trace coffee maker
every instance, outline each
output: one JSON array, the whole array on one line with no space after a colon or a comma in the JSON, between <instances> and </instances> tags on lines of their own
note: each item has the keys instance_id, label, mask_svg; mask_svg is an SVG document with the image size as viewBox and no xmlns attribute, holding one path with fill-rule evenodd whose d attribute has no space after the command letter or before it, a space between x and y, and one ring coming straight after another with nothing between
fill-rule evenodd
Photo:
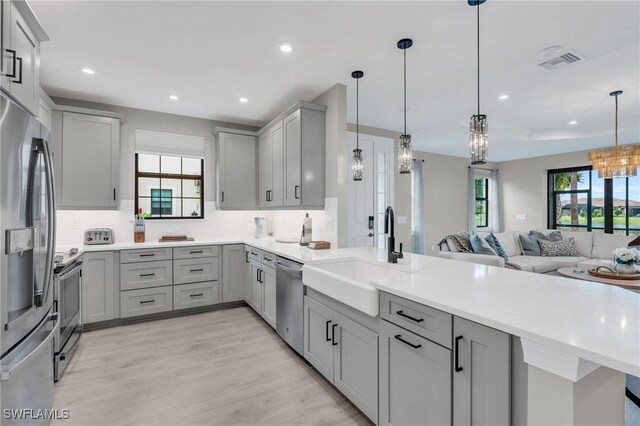
<instances>
[{"instance_id":1,"label":"coffee maker","mask_svg":"<svg viewBox=\"0 0 640 426\"><path fill-rule=\"evenodd\" d=\"M254 217L255 229L255 238L266 238L268 235L267 223L267 219L264 217Z\"/></svg>"}]
</instances>

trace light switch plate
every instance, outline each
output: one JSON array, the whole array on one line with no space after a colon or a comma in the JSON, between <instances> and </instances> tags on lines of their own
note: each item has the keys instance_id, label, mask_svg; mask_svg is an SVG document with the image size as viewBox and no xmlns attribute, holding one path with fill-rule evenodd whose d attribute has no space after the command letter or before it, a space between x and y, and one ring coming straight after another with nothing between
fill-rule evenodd
<instances>
[{"instance_id":1,"label":"light switch plate","mask_svg":"<svg viewBox=\"0 0 640 426\"><path fill-rule=\"evenodd\" d=\"M397 219L397 223L400 224L406 224L407 222L407 217L405 216L398 216Z\"/></svg>"},{"instance_id":2,"label":"light switch plate","mask_svg":"<svg viewBox=\"0 0 640 426\"><path fill-rule=\"evenodd\" d=\"M527 219L527 215L521 213L516 215L516 220L521 221L523 221Z\"/></svg>"}]
</instances>

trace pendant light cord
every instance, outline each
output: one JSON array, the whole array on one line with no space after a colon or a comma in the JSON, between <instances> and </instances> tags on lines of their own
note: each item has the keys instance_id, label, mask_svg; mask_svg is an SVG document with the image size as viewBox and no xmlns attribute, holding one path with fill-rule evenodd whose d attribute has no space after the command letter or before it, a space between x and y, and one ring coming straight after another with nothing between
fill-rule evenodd
<instances>
[{"instance_id":1,"label":"pendant light cord","mask_svg":"<svg viewBox=\"0 0 640 426\"><path fill-rule=\"evenodd\" d=\"M478 0L477 3L477 61L477 97L478 115L480 115L480 15L480 1Z\"/></svg>"},{"instance_id":2,"label":"pendant light cord","mask_svg":"<svg viewBox=\"0 0 640 426\"><path fill-rule=\"evenodd\" d=\"M356 118L357 124L356 122L357 136L357 144L356 149L359 149L359 78L357 78L356 81L356 88L357 86L356 93Z\"/></svg>"},{"instance_id":3,"label":"pendant light cord","mask_svg":"<svg viewBox=\"0 0 640 426\"><path fill-rule=\"evenodd\" d=\"M403 49L404 63L404 132L405 136L407 134L406 129L406 117L407 113L406 106L406 49L407 48Z\"/></svg>"},{"instance_id":4,"label":"pendant light cord","mask_svg":"<svg viewBox=\"0 0 640 426\"><path fill-rule=\"evenodd\" d=\"M618 95L615 95L615 145L618 146Z\"/></svg>"}]
</instances>

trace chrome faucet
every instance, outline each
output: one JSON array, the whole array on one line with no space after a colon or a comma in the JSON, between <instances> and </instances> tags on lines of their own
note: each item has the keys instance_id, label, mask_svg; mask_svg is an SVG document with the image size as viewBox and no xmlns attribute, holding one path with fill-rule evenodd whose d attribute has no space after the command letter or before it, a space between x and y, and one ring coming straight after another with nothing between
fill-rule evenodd
<instances>
[{"instance_id":1,"label":"chrome faucet","mask_svg":"<svg viewBox=\"0 0 640 426\"><path fill-rule=\"evenodd\" d=\"M385 222L384 233L389 235L387 245L388 263L397 263L398 259L403 258L402 247L402 243L400 243L400 252L395 252L395 239L394 224L395 220L393 208L390 206L388 206L385 212Z\"/></svg>"}]
</instances>

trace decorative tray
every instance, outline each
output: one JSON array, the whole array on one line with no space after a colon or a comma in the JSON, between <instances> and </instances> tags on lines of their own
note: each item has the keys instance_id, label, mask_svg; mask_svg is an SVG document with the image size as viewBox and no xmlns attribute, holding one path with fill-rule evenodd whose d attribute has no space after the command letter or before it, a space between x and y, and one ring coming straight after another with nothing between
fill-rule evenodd
<instances>
[{"instance_id":1,"label":"decorative tray","mask_svg":"<svg viewBox=\"0 0 640 426\"><path fill-rule=\"evenodd\" d=\"M590 275L601 278L605 278L609 279L629 281L630 280L640 280L640 273L636 272L635 274L620 274L614 271L610 268L604 266L600 266L596 268L588 269L587 271Z\"/></svg>"}]
</instances>

